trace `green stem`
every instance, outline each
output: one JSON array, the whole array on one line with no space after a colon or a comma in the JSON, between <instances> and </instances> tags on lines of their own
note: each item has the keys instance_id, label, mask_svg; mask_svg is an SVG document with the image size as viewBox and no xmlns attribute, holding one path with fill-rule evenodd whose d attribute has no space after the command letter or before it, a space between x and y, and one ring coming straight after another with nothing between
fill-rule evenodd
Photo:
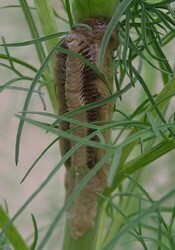
<instances>
[{"instance_id":1,"label":"green stem","mask_svg":"<svg viewBox=\"0 0 175 250\"><path fill-rule=\"evenodd\" d=\"M58 32L57 29L54 13L50 2L49 0L34 0L35 5L39 18L42 29L44 35L49 35ZM52 59L51 62L51 70L50 74L45 74L45 82L50 84L46 85L49 96L55 112L57 113L57 109L58 103L56 98L54 84L51 84L48 82L52 81L53 77L53 69L54 59ZM58 41L57 39L51 39L47 41L46 40L46 45L48 52L53 48Z\"/></svg>"},{"instance_id":2,"label":"green stem","mask_svg":"<svg viewBox=\"0 0 175 250\"><path fill-rule=\"evenodd\" d=\"M5 234L8 239L10 243L13 247L14 250L29 250L29 249L26 244L24 240L13 224L11 224L5 232ZM8 216L2 207L0 205L0 228L2 229L10 220Z\"/></svg>"},{"instance_id":3,"label":"green stem","mask_svg":"<svg viewBox=\"0 0 175 250\"><path fill-rule=\"evenodd\" d=\"M22 9L27 22L32 36L32 38L39 38L39 34L37 28L35 24L35 22L32 16L31 11L26 0L19 0L20 2L21 7ZM40 62L41 64L45 59L45 53L43 48L41 44L35 44L35 45L38 55Z\"/></svg>"},{"instance_id":4,"label":"green stem","mask_svg":"<svg viewBox=\"0 0 175 250\"><path fill-rule=\"evenodd\" d=\"M115 183L114 184L111 189L107 190L106 194L104 195L107 195L114 191L122 181L126 178L126 174L128 175L132 174L151 163L157 159L159 159L159 158L173 150L175 147L175 140L171 140L169 141L164 141L157 145L153 147L149 150L140 156L132 160L131 160L124 165L123 164L123 168L118 171L113 183Z\"/></svg>"},{"instance_id":5,"label":"green stem","mask_svg":"<svg viewBox=\"0 0 175 250\"><path fill-rule=\"evenodd\" d=\"M53 10L51 4L49 0L34 0L35 5L38 15L43 33L44 35L48 35L53 34L57 32L57 27L55 18ZM46 42L47 49L49 52L52 48L58 41L56 37L56 39L54 38L55 39L51 39L47 41Z\"/></svg>"},{"instance_id":6,"label":"green stem","mask_svg":"<svg viewBox=\"0 0 175 250\"><path fill-rule=\"evenodd\" d=\"M92 17L102 16L103 17L111 18L116 9L117 6L119 2L119 0L88 0L88 3L87 0L73 0L72 3L72 9L74 17L75 20L79 22L80 22L87 18Z\"/></svg>"},{"instance_id":7,"label":"green stem","mask_svg":"<svg viewBox=\"0 0 175 250\"><path fill-rule=\"evenodd\" d=\"M50 4L49 1L39 1L35 0L37 7L36 7L41 23L44 35L53 34L51 33L56 33L57 31L52 9ZM44 73L43 74L43 78L46 83L48 83L46 86L52 105L55 112L57 111L57 102L55 93L54 84L49 83L54 79L53 78L53 72L51 68L53 68L53 60L52 63L52 67L47 67ZM26 18L32 37L33 38L39 38L39 34L36 26L35 21L31 13L31 11L26 0L19 0L24 14ZM44 61L46 57L42 44L35 44L35 45L40 63L42 64ZM48 51L54 46L56 42L55 39L52 39L48 41L46 45L47 45Z\"/></svg>"},{"instance_id":8,"label":"green stem","mask_svg":"<svg viewBox=\"0 0 175 250\"><path fill-rule=\"evenodd\" d=\"M138 170L140 171L143 167L149 164L167 153L175 149L175 140L171 140L173 141L159 143L161 144L157 146L156 146L141 156L135 159L130 161L124 165L124 168L119 171L115 179L114 183L118 183L117 184L113 186L111 190L107 190L107 191L105 195L109 194L114 190L116 190L117 186L126 178L125 174L129 175L134 173ZM108 230L105 241L106 242L114 237L121 227L126 221L126 219L118 213L117 213L115 217L113 220L114 222L109 230ZM135 205L134 200L129 197L121 204L121 208L119 208L123 211L126 211L127 207L130 206L130 211L134 210ZM132 184L131 182L131 188L132 186L133 182ZM137 172L138 174L141 172ZM127 191L129 192L129 188Z\"/></svg>"},{"instance_id":9,"label":"green stem","mask_svg":"<svg viewBox=\"0 0 175 250\"><path fill-rule=\"evenodd\" d=\"M175 140L172 140L168 142L164 141L158 145L155 146L151 149L145 153L135 159L132 160L125 164L123 169L118 172L118 175L117 175L120 180L125 178L124 174L132 174L136 171L158 159L171 151L175 148ZM117 181L117 178L116 179Z\"/></svg>"},{"instance_id":10,"label":"green stem","mask_svg":"<svg viewBox=\"0 0 175 250\"><path fill-rule=\"evenodd\" d=\"M101 199L99 202L98 206L97 213L94 223L94 227L93 228L88 230L83 236L77 239L74 239L71 234L70 229L67 218L66 219L64 237L62 250L100 250L100 248L98 246L100 245L99 238L99 233L101 234L102 229L101 226L101 217L103 213L104 207L104 200Z\"/></svg>"},{"instance_id":11,"label":"green stem","mask_svg":"<svg viewBox=\"0 0 175 250\"><path fill-rule=\"evenodd\" d=\"M155 102L161 111L162 110L167 106L171 99L175 94L175 78L172 78L164 87L155 99ZM136 141L129 144L125 147L124 147L120 163L121 168L123 168L123 166L125 163L128 157L134 148L137 143L137 141ZM155 119L157 117L157 113L156 113L155 109L151 103L140 120L143 121L146 113L148 112L152 112L151 113ZM131 136L137 132L137 130L133 129L132 129L128 136L128 137Z\"/></svg>"}]
</instances>

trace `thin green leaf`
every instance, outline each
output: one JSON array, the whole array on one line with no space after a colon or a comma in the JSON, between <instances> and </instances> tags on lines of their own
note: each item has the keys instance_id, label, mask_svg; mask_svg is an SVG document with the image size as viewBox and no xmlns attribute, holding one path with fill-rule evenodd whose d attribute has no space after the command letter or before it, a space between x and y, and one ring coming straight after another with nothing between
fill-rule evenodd
<instances>
[{"instance_id":1,"label":"thin green leaf","mask_svg":"<svg viewBox=\"0 0 175 250\"><path fill-rule=\"evenodd\" d=\"M111 36L112 33L118 23L118 22L123 14L126 10L129 5L132 1L133 0L123 0L118 6L114 14L111 19L109 24L105 32L104 36L102 40L100 51L98 59L98 65L101 70L103 63L103 59L106 51L107 45Z\"/></svg>"},{"instance_id":2,"label":"thin green leaf","mask_svg":"<svg viewBox=\"0 0 175 250\"><path fill-rule=\"evenodd\" d=\"M161 43L161 47L162 47L166 45L172 41L175 37L175 32L169 31L169 33L168 31L166 35L165 33L165 35L162 39Z\"/></svg>"},{"instance_id":3,"label":"thin green leaf","mask_svg":"<svg viewBox=\"0 0 175 250\"><path fill-rule=\"evenodd\" d=\"M34 125L44 129L58 136L60 136L64 138L72 140L81 144L87 145L93 147L107 149L111 149L115 146L113 146L109 144L101 144L101 143L89 140L86 138L81 138L77 136L75 136L71 134L66 131L66 132L61 131L50 126L41 122L37 121L34 120L26 117L27 116L21 115L23 116L15 115L22 120L26 121ZM96 131L92 134L94 134L98 133L98 131Z\"/></svg>"},{"instance_id":4,"label":"thin green leaf","mask_svg":"<svg viewBox=\"0 0 175 250\"><path fill-rule=\"evenodd\" d=\"M23 80L31 81L32 79L33 78L25 77L19 77L21 78L18 77L16 78L15 78L9 81L3 85L0 86L0 93L6 89L10 87L10 85L11 85L16 82Z\"/></svg>"},{"instance_id":5,"label":"thin green leaf","mask_svg":"<svg viewBox=\"0 0 175 250\"><path fill-rule=\"evenodd\" d=\"M151 9L152 7L159 8L163 7L163 9L166 5L167 4L173 3L175 1L173 0L165 0L160 2L154 3L150 3L152 4L149 3L144 2L146 3L144 4L147 4Z\"/></svg>"},{"instance_id":6,"label":"thin green leaf","mask_svg":"<svg viewBox=\"0 0 175 250\"><path fill-rule=\"evenodd\" d=\"M173 6L171 7L169 3L167 6L169 11L171 14L175 22L175 15L174 11Z\"/></svg>"},{"instance_id":7,"label":"thin green leaf","mask_svg":"<svg viewBox=\"0 0 175 250\"><path fill-rule=\"evenodd\" d=\"M175 28L175 23L172 19L168 17L168 15L159 10L155 8L154 9L154 13L158 14L157 15L167 28L173 31L174 33L175 29L174 26ZM169 24L170 22L172 25L172 26Z\"/></svg>"},{"instance_id":8,"label":"thin green leaf","mask_svg":"<svg viewBox=\"0 0 175 250\"><path fill-rule=\"evenodd\" d=\"M174 76L174 74L172 70L170 65L167 60L163 61L158 61L159 64L161 69L162 74L164 81L164 83L168 82L168 81L170 77L170 76ZM152 47L157 55L162 58L165 58L166 60L166 57L159 45L155 38L155 36L153 32L151 31L149 32L151 39L155 39L155 41Z\"/></svg>"},{"instance_id":9,"label":"thin green leaf","mask_svg":"<svg viewBox=\"0 0 175 250\"><path fill-rule=\"evenodd\" d=\"M72 13L71 12L70 1L69 0L65 0L65 4L68 17L69 21L70 28L72 28L74 24L73 21Z\"/></svg>"},{"instance_id":10,"label":"thin green leaf","mask_svg":"<svg viewBox=\"0 0 175 250\"><path fill-rule=\"evenodd\" d=\"M150 113L152 112L147 112L147 116L148 118L153 131L154 131L155 135L159 138L162 139L162 137L159 130L158 129L157 125L154 119L152 114Z\"/></svg>"},{"instance_id":11,"label":"thin green leaf","mask_svg":"<svg viewBox=\"0 0 175 250\"><path fill-rule=\"evenodd\" d=\"M158 159L162 156L168 153L174 149L175 147L175 141L174 140L167 142L165 141L153 147L149 150L140 156L130 161L123 166L122 170L119 170L115 179L115 183L118 183L119 185L119 180L122 181L120 180L124 179L124 174L132 174L136 171Z\"/></svg>"},{"instance_id":12,"label":"thin green leaf","mask_svg":"<svg viewBox=\"0 0 175 250\"><path fill-rule=\"evenodd\" d=\"M15 43L7 43L4 45L5 44L0 44L0 46L5 47L5 46L8 47L20 47L32 45L46 41L54 38L63 36L67 34L67 32L59 32L57 33L56 33L42 37L34 39L27 41Z\"/></svg>"},{"instance_id":13,"label":"thin green leaf","mask_svg":"<svg viewBox=\"0 0 175 250\"><path fill-rule=\"evenodd\" d=\"M169 229L170 233L173 233L173 226L175 219L175 205L174 205L171 217L170 220L169 227L168 231ZM174 243L175 245L175 242Z\"/></svg>"},{"instance_id":14,"label":"thin green leaf","mask_svg":"<svg viewBox=\"0 0 175 250\"><path fill-rule=\"evenodd\" d=\"M125 71L126 71L129 76L130 74L128 72L127 59L127 55L129 44L129 39L130 25L129 21L130 14L129 10L126 10L126 22L125 35L125 39L123 43L124 43L122 57L122 64L124 65Z\"/></svg>"},{"instance_id":15,"label":"thin green leaf","mask_svg":"<svg viewBox=\"0 0 175 250\"><path fill-rule=\"evenodd\" d=\"M8 86L6 89L18 91L22 91L27 92L29 91L29 88L14 86ZM44 95L42 92L35 90L32 92L35 93L39 95L40 97ZM1 89L0 87L0 91L1 93Z\"/></svg>"},{"instance_id":16,"label":"thin green leaf","mask_svg":"<svg viewBox=\"0 0 175 250\"><path fill-rule=\"evenodd\" d=\"M35 24L35 22L32 16L30 8L26 0L19 0L21 7L25 16L27 22L29 26L31 34L33 38L39 38L39 34L37 28ZM36 48L40 62L41 63L43 63L46 57L44 50L41 44L35 44Z\"/></svg>"},{"instance_id":17,"label":"thin green leaf","mask_svg":"<svg viewBox=\"0 0 175 250\"><path fill-rule=\"evenodd\" d=\"M160 199L159 200L154 202L151 206L147 207L140 215L135 218L130 222L121 228L119 232L104 246L103 250L107 250L112 249L122 236L127 234L129 230L130 230L134 227L138 225L138 224L141 220L149 215L157 209L161 204L165 202L171 198L175 195L175 189L173 189L173 190L169 192Z\"/></svg>"},{"instance_id":18,"label":"thin green leaf","mask_svg":"<svg viewBox=\"0 0 175 250\"><path fill-rule=\"evenodd\" d=\"M106 98L102 100L97 101L93 103L88 104L72 111L66 113L65 115L67 116L71 116L75 114L79 113L85 110L90 110L90 109L102 106L105 104L113 101L120 97L121 95L125 93L132 87L133 87L132 83L130 83L127 85L122 89L116 93L107 98Z\"/></svg>"},{"instance_id":19,"label":"thin green leaf","mask_svg":"<svg viewBox=\"0 0 175 250\"><path fill-rule=\"evenodd\" d=\"M48 125L50 128L51 130L52 126L54 128L59 122L64 121L75 124L78 126L80 126L90 128L95 130L99 130L97 132L108 129L110 129L118 127L123 127L121 126L127 127L131 127L143 129L148 128L148 127L145 123L137 121L131 120L116 121L112 121L108 123L105 126L104 122L100 122L88 123L75 120L66 116L67 112L65 115L59 116L55 115L51 113L44 112L28 111L23 113L39 115L47 117L54 118L55 120L50 126ZM174 126L174 122L173 124L170 125L172 126ZM166 127L169 126L171 126L169 125L166 125ZM162 126L161 129L163 129ZM100 124L102 123L103 125ZM46 130L46 127L45 128Z\"/></svg>"},{"instance_id":20,"label":"thin green leaf","mask_svg":"<svg viewBox=\"0 0 175 250\"><path fill-rule=\"evenodd\" d=\"M0 232L0 236L2 237L3 233L6 235L10 243L13 247L14 250L20 250L18 249L25 250L29 250L29 249L26 244L24 240L21 235L16 228L11 222L7 230L4 232ZM7 214L2 207L1 205L0 208L0 228L2 229L6 224L10 222L10 219Z\"/></svg>"},{"instance_id":21,"label":"thin green leaf","mask_svg":"<svg viewBox=\"0 0 175 250\"><path fill-rule=\"evenodd\" d=\"M37 158L33 163L32 165L28 170L22 179L20 183L23 183L24 181L30 173L35 166L46 152L60 139L58 138L57 138L51 142L43 151Z\"/></svg>"},{"instance_id":22,"label":"thin green leaf","mask_svg":"<svg viewBox=\"0 0 175 250\"><path fill-rule=\"evenodd\" d=\"M175 96L175 78L172 78L166 85L155 99L156 106L157 105L159 105L159 109L162 110L165 108L171 99L174 94ZM138 141L136 141L131 144L126 147L128 148L124 148L121 159L121 166L122 166L124 162L125 162L129 155L131 153L135 146L137 142ZM154 109L154 105L153 107L151 103L146 110L146 112L152 111L151 112L154 118L158 117L157 116L157 113ZM136 133L136 131L134 128L129 134L128 136L132 136L131 135ZM144 115L141 119L142 120L144 119Z\"/></svg>"},{"instance_id":23,"label":"thin green leaf","mask_svg":"<svg viewBox=\"0 0 175 250\"><path fill-rule=\"evenodd\" d=\"M5 5L7 6L0 7L0 9L13 8L21 8L21 5ZM29 8L32 10L35 10L35 8L30 6Z\"/></svg>"},{"instance_id":24,"label":"thin green leaf","mask_svg":"<svg viewBox=\"0 0 175 250\"><path fill-rule=\"evenodd\" d=\"M119 147L115 154L113 158L112 163L110 167L108 176L107 181L109 187L111 187L113 183L115 177L118 169L119 167L120 160L121 154L122 152L120 148Z\"/></svg>"},{"instance_id":25,"label":"thin green leaf","mask_svg":"<svg viewBox=\"0 0 175 250\"><path fill-rule=\"evenodd\" d=\"M57 49L57 46L62 43L60 42L59 42L56 47L53 48L48 55L46 59L41 66L34 78L29 91L26 98L23 108L23 111L27 111L29 106L32 95L36 85L40 78L47 66L50 60L54 54ZM19 150L21 138L23 128L24 124L24 120L21 119L18 128L16 140L15 153L15 157L16 165L18 164L19 154ZM24 118L26 115L24 112L23 114Z\"/></svg>"},{"instance_id":26,"label":"thin green leaf","mask_svg":"<svg viewBox=\"0 0 175 250\"><path fill-rule=\"evenodd\" d=\"M30 250L35 250L36 248L37 243L38 239L38 229L37 224L35 218L33 214L31 214L34 228L34 237L33 242L30 248Z\"/></svg>"},{"instance_id":27,"label":"thin green leaf","mask_svg":"<svg viewBox=\"0 0 175 250\"><path fill-rule=\"evenodd\" d=\"M156 56L150 51L147 40L148 39L147 34L147 28L148 30L147 21L148 23L147 16L147 12L145 6L146 5L143 5L142 10L141 25L141 29L142 33L141 31L142 39L143 43L146 50L150 55L152 58L160 61L165 61L163 60L167 61L167 59ZM152 26L152 23L151 24Z\"/></svg>"},{"instance_id":28,"label":"thin green leaf","mask_svg":"<svg viewBox=\"0 0 175 250\"><path fill-rule=\"evenodd\" d=\"M26 62L15 57L12 57L11 55L11 61L12 59L13 63L16 63L31 70L36 73L37 71L37 70L34 66L29 64L30 63L26 63ZM0 54L0 58L5 60L9 60L7 55L3 54Z\"/></svg>"},{"instance_id":29,"label":"thin green leaf","mask_svg":"<svg viewBox=\"0 0 175 250\"><path fill-rule=\"evenodd\" d=\"M58 14L55 10L56 9L53 9L54 15L59 19L66 23L66 24L69 23L68 20Z\"/></svg>"},{"instance_id":30,"label":"thin green leaf","mask_svg":"<svg viewBox=\"0 0 175 250\"><path fill-rule=\"evenodd\" d=\"M60 51L60 52L76 58L77 58L82 61L91 68L92 68L95 73L100 76L101 79L105 82L107 81L104 76L102 72L92 63L84 57L74 52L64 48L60 47L58 47L58 51Z\"/></svg>"},{"instance_id":31,"label":"thin green leaf","mask_svg":"<svg viewBox=\"0 0 175 250\"><path fill-rule=\"evenodd\" d=\"M152 105L155 109L155 110L157 113L157 114L163 123L167 123L159 108L157 106L149 90L149 88L148 88L140 74L136 71L134 67L133 66L133 71L138 80L142 86L150 101ZM169 133L170 131L171 135L175 136L174 132L170 129L169 128Z\"/></svg>"},{"instance_id":32,"label":"thin green leaf","mask_svg":"<svg viewBox=\"0 0 175 250\"><path fill-rule=\"evenodd\" d=\"M15 67L13 63L13 59L12 61L10 53L6 45L5 40L2 36L2 38L3 42L6 54L11 67L11 68L17 75L22 76L22 75Z\"/></svg>"}]
</instances>

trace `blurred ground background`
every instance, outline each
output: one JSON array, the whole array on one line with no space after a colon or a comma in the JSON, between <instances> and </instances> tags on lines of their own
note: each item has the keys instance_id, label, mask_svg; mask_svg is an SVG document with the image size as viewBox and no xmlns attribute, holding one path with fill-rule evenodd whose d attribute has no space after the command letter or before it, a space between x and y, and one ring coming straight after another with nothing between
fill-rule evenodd
<instances>
[{"instance_id":1,"label":"blurred ground background","mask_svg":"<svg viewBox=\"0 0 175 250\"><path fill-rule=\"evenodd\" d=\"M15 146L16 134L19 121L14 115L21 111L26 95L24 92L10 90L6 90L0 94L0 204L3 205L6 200L9 210L9 215L12 216L21 206L26 200L36 189L48 175L60 159L58 144L52 147L49 151L40 161L23 184L20 184L21 179L34 161L45 148L55 137L47 134L43 131L33 126L26 124L23 132L20 150L20 158L18 166L16 167L14 158L15 152ZM63 186L64 178L64 168L62 168L54 178L35 199L15 222L23 236L26 238L33 232L32 220L29 214L33 213L38 223L39 228L47 226L53 219L57 212L62 207L64 200L64 190ZM5 38L7 43L31 40L31 36L27 24L20 8L6 8L0 9L0 36ZM146 183L147 191L152 193L153 196L162 196L165 190L175 184L172 177L174 174L174 152L171 152L170 157L163 157L145 170L143 176L147 176L151 172L149 183ZM33 46L14 48L9 50L12 56L16 56L37 67L39 63ZM138 88L139 94L135 95L135 89L131 90L128 96L124 97L123 102L118 104L125 110L134 109L143 97L143 92ZM63 219L59 224L58 231L54 233L52 244L45 249L58 249L56 245L59 239L60 245L63 232ZM2 85L12 78L13 74L3 67L0 67L0 85ZM30 110L43 111L43 106L37 95L34 95L30 106ZM19 5L19 2L15 0L0 0L0 8L9 5ZM53 5L60 15L63 15L63 11L60 9L60 0L53 0ZM167 48L167 50L170 60L174 61L174 46ZM52 108L46 93L45 98L47 105L47 112L53 112ZM62 23L58 21L58 30L68 30L68 27L64 27ZM22 81L17 84L23 86L28 86L28 83ZM145 74L149 74L150 68L145 66ZM157 82L156 89L161 89L162 85ZM38 24L37 14L33 11L36 22ZM32 0L27 2L34 7ZM0 46L0 53L5 50ZM130 96L138 96L131 100ZM122 106L125 102L125 107ZM25 73L28 74L27 70Z\"/></svg>"},{"instance_id":2,"label":"blurred ground background","mask_svg":"<svg viewBox=\"0 0 175 250\"><path fill-rule=\"evenodd\" d=\"M9 209L9 215L12 216L21 206L26 200L36 189L48 175L58 162L60 158L58 143L50 149L48 154L45 155L31 173L24 183L20 184L21 179L34 161L45 148L55 137L51 135L46 135L44 131L30 125L25 125L20 151L20 157L18 166L15 165L15 144L17 129L19 121L14 115L21 111L27 93L20 91L6 90L0 94L0 204L4 206L4 200L6 201ZM52 181L36 198L28 207L15 223L24 237L28 237L33 231L32 221L30 214L33 213L38 223L39 228L47 226L53 219L58 209L62 207L64 200L64 169L63 167ZM21 9L17 8L6 8L0 9L0 37L4 37L7 43L31 40L31 35ZM38 67L39 63L35 51L34 46L15 48L9 50L12 56L18 57L34 66ZM2 85L11 79L15 75L4 68L0 66L0 85ZM34 95L30 106L30 110L38 110L43 111L43 107L37 95ZM0 0L0 8L11 5L19 5L19 2L14 0ZM53 112L51 105L46 92L45 95L45 100L47 104L47 112ZM60 229L55 236L57 240L62 238L63 228L60 223ZM60 5L60 1L52 1L56 10L61 14ZM29 82L24 82L20 81L16 86L28 86ZM36 13L32 11L38 25L38 21ZM27 75L29 72L23 67L23 73ZM33 1L28 1L30 6L34 6ZM5 52L1 46L0 53Z\"/></svg>"}]
</instances>

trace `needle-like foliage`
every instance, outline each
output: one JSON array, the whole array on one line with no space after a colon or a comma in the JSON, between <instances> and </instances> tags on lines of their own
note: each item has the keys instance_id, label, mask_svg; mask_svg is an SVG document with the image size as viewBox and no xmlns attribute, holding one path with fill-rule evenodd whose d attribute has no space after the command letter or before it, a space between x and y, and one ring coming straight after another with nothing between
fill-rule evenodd
<instances>
[{"instance_id":1,"label":"needle-like foliage","mask_svg":"<svg viewBox=\"0 0 175 250\"><path fill-rule=\"evenodd\" d=\"M115 0L88 0L61 1L61 9L54 9L50 2L45 0L34 0L34 6L29 6L28 0L20 0L18 5L7 5L1 6L0 11L6 9L21 10L31 33L31 40L15 42L6 40L5 33L0 46L0 67L11 73L8 80L0 86L1 95L6 91L17 91L26 95L20 111L16 116L19 120L19 124L16 134L15 160L18 165L23 143L21 139L25 130L24 124L27 123L47 132L47 137L51 134L55 137L31 165L25 175L20 178L22 182L28 178L40 160L56 143L61 137L77 142L52 169L50 173L40 185L10 219L6 210L0 208L0 249L8 249L11 244L16 250L23 249L46 249L52 235L57 229L59 222L82 189L107 161L111 163L108 177L108 186L99 197L99 208L94 228L78 240L73 239L70 233L68 225L66 224L62 250L129 249L175 249L174 230L174 223L175 211L174 206L175 188L171 186L163 188L161 196L156 182L151 179L153 174L159 176L161 172L161 157L167 155L167 171L172 172L169 182L173 184L174 173L171 168L168 157L175 147L175 117L172 103L175 93L175 85L174 56L171 57L171 48L174 44L175 38L175 6L173 0L155 1L143 0L125 0L121 1ZM114 91L110 97L91 103L62 115L57 114L58 106L54 88L53 59L56 51L77 58L87 64L104 82L106 80L101 70L105 53L110 38L117 25L119 32L119 47L114 56L114 66L112 70L114 78ZM13 224L16 220L35 198L46 186L75 151L83 145L106 150L106 154L82 180L60 209L55 214L42 239L38 238L40 231L37 225L37 219L32 215L34 230L31 244L24 240ZM98 60L98 66L94 65L82 56L61 47L65 36L70 28L76 25L81 25L85 18L98 16L108 17L110 21L102 40ZM112 101L115 103L112 121L101 124L100 122L88 123L74 120L72 116L86 110L102 106ZM86 127L94 132L83 139L70 133L71 129L65 132L58 130L59 124L63 121L68 122L75 125L75 129L79 127ZM13 51L18 47L33 48L39 66L34 66L25 59L13 55ZM31 100L35 95L42 104L43 110L30 110ZM104 143L102 132L108 129L112 130L112 143ZM47 102L44 94L45 90L48 94L53 110L46 112ZM153 198L149 191L149 186L158 192L157 198ZM98 136L99 142L91 140L93 136ZM55 242L55 249L62 249L57 246L58 242ZM21 82L28 83L23 86Z\"/></svg>"}]
</instances>

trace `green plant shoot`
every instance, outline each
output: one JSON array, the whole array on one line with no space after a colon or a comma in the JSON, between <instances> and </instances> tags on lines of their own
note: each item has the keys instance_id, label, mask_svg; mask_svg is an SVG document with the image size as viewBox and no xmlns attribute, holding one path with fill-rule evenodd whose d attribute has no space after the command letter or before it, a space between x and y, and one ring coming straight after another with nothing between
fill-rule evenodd
<instances>
[{"instance_id":1,"label":"green plant shoot","mask_svg":"<svg viewBox=\"0 0 175 250\"><path fill-rule=\"evenodd\" d=\"M100 17L105 17L109 18L112 17L113 14L116 9L118 2L118 0L88 0L90 1L82 0L73 0L72 3L72 10L75 21L76 21L80 22L87 18L91 17L95 17L99 16Z\"/></svg>"}]
</instances>

